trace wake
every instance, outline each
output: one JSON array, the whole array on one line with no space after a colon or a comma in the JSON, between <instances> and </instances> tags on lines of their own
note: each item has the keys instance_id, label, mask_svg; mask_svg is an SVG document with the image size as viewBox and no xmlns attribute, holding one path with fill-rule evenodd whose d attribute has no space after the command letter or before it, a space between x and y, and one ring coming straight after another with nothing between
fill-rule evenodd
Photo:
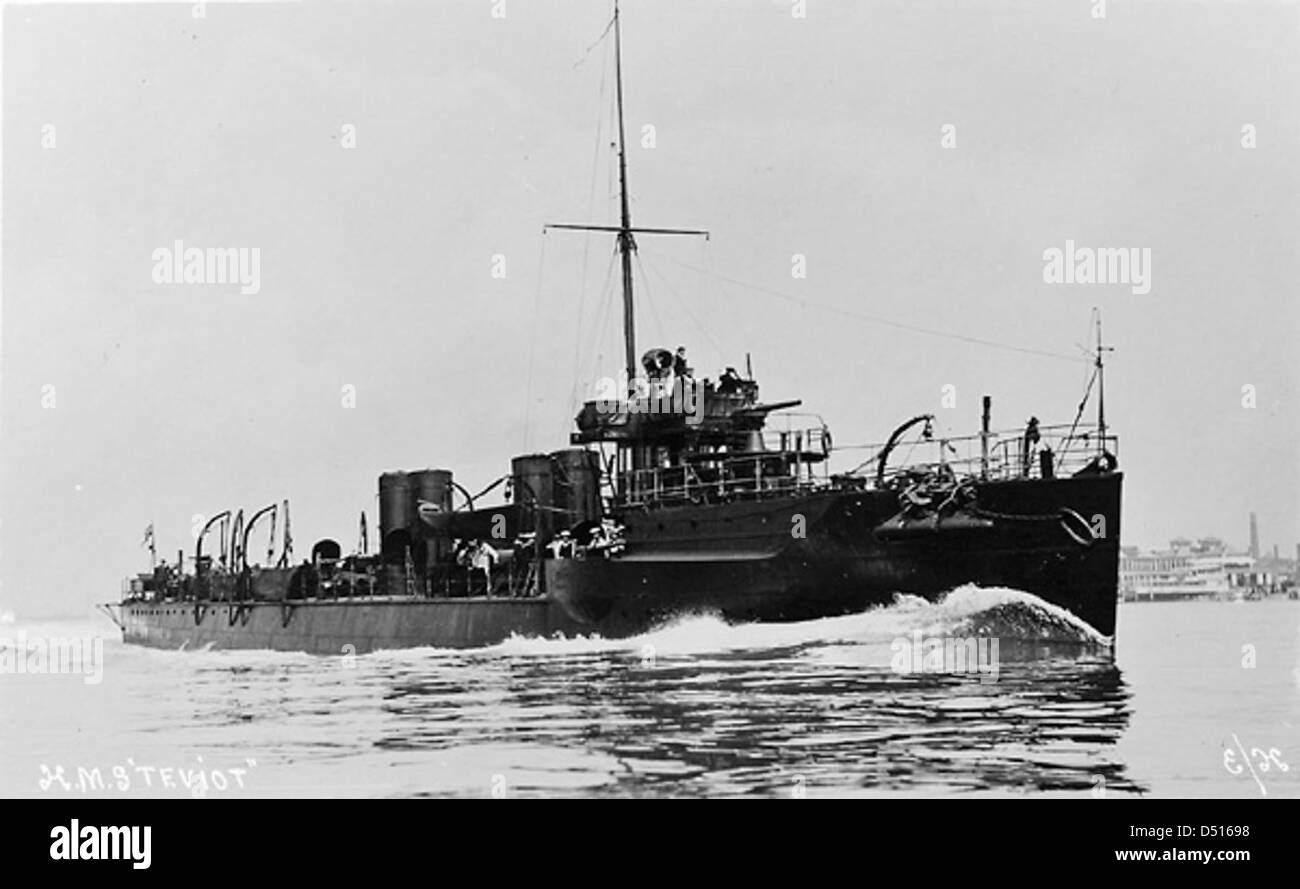
<instances>
[{"instance_id":1,"label":"wake","mask_svg":"<svg viewBox=\"0 0 1300 889\"><path fill-rule=\"evenodd\" d=\"M995 637L1007 643L1051 642L1088 646L1107 646L1109 640L1068 611L1027 592L1001 587L982 587L970 584L956 588L934 603L914 595L898 595L893 604L854 614L793 623L764 623L730 624L714 615L690 615L678 617L653 630L635 637L608 640L598 637L558 639L515 637L483 651L512 655L569 655L606 652L637 652L670 655L827 645L886 643L919 631L926 636Z\"/></svg>"}]
</instances>

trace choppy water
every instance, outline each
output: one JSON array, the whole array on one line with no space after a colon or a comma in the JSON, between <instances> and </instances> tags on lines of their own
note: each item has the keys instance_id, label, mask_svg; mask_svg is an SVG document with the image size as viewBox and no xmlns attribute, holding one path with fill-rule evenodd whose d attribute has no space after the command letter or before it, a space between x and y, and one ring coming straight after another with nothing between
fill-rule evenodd
<instances>
[{"instance_id":1,"label":"choppy water","mask_svg":"<svg viewBox=\"0 0 1300 889\"><path fill-rule=\"evenodd\" d=\"M792 625L727 626L710 617L688 618L640 638L619 641L519 639L478 651L411 650L337 659L269 652L165 652L122 645L108 620L0 626L0 637L104 636L101 683L72 675L0 674L0 796L426 796L681 795L859 796L912 795L1300 796L1300 604L1294 602L1122 604L1115 652L1068 616L1019 591L961 588L937 605L910 598L864 614ZM939 636L998 638L998 673L899 673L897 638L913 639Z\"/></svg>"}]
</instances>

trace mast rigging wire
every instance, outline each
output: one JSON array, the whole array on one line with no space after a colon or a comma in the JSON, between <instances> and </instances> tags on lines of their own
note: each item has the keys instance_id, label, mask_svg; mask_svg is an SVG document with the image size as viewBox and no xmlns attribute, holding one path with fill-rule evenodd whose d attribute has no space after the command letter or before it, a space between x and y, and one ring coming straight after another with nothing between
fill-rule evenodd
<instances>
[{"instance_id":1,"label":"mast rigging wire","mask_svg":"<svg viewBox=\"0 0 1300 889\"><path fill-rule=\"evenodd\" d=\"M1079 362L1078 357L1050 351L1018 346L970 336L941 331L905 324L885 318L812 301L789 294L736 279L668 257L671 261L685 268L704 274L712 275L721 281L798 304L803 307L811 307L857 319L919 334L955 340L988 347L1060 360Z\"/></svg>"}]
</instances>

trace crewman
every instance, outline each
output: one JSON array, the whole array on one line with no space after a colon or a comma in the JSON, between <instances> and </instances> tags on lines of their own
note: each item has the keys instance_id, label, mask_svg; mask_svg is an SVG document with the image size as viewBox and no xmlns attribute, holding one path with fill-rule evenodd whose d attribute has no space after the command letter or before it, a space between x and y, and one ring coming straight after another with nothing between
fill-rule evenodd
<instances>
[{"instance_id":1,"label":"crewman","mask_svg":"<svg viewBox=\"0 0 1300 889\"><path fill-rule=\"evenodd\" d=\"M1030 471L1034 446L1040 441L1039 420L1032 415L1027 424L1022 443L1022 476L1028 477Z\"/></svg>"},{"instance_id":2,"label":"crewman","mask_svg":"<svg viewBox=\"0 0 1300 889\"><path fill-rule=\"evenodd\" d=\"M484 577L485 587L485 594L490 594L492 588L491 571L499 557L498 552L485 541L479 541L473 552L471 559L471 567L474 572L481 571Z\"/></svg>"}]
</instances>

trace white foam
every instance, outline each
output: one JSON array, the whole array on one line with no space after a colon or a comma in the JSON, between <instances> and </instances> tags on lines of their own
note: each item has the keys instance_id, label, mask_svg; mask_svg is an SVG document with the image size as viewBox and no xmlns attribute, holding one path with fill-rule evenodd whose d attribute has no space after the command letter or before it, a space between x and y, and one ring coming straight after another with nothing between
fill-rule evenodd
<instances>
[{"instance_id":1,"label":"white foam","mask_svg":"<svg viewBox=\"0 0 1300 889\"><path fill-rule=\"evenodd\" d=\"M482 651L514 656L567 656L617 651L668 656L733 650L793 647L815 644L888 641L920 630L929 635L958 635L962 632L997 629L1003 638L1039 641L1045 639L1103 645L1109 640L1070 612L1023 591L1002 587L981 587L969 583L950 591L935 603L914 595L899 595L893 604L854 614L792 623L729 624L715 615L689 615L678 617L647 633L624 639L604 639L598 636L550 639L517 636Z\"/></svg>"}]
</instances>

